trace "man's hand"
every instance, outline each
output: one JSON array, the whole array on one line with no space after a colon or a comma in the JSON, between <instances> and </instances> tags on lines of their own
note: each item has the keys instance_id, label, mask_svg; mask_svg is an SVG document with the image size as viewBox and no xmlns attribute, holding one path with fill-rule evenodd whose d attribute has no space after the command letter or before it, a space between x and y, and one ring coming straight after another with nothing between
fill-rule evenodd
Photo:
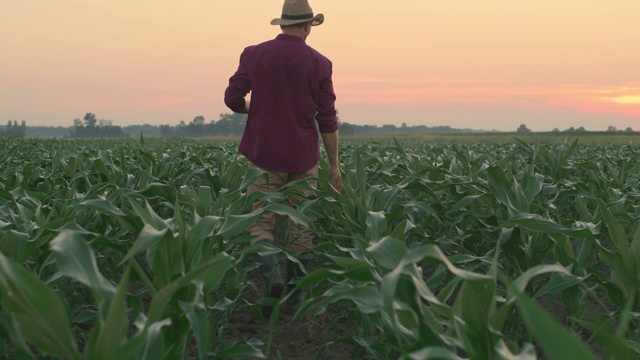
<instances>
[{"instance_id":1,"label":"man's hand","mask_svg":"<svg viewBox=\"0 0 640 360\"><path fill-rule=\"evenodd\" d=\"M334 132L330 133L321 133L326 152L328 157L329 165L329 169L332 179L331 184L335 189L338 193L342 191L342 184L339 164L338 153L338 138L339 140L338 129Z\"/></svg>"},{"instance_id":2,"label":"man's hand","mask_svg":"<svg viewBox=\"0 0 640 360\"><path fill-rule=\"evenodd\" d=\"M339 166L335 165L330 165L329 170L331 175L332 181L332 185L339 194L342 190L342 186L343 188L341 177Z\"/></svg>"},{"instance_id":3,"label":"man's hand","mask_svg":"<svg viewBox=\"0 0 640 360\"><path fill-rule=\"evenodd\" d=\"M241 111L237 113L244 114L248 114L249 112L250 102L246 102L245 105L244 109Z\"/></svg>"}]
</instances>

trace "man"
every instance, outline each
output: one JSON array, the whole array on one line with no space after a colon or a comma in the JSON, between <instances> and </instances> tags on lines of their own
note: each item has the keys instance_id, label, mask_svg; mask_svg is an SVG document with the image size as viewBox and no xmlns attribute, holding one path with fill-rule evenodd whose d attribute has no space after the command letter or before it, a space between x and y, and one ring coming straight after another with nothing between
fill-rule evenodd
<instances>
[{"instance_id":1,"label":"man","mask_svg":"<svg viewBox=\"0 0 640 360\"><path fill-rule=\"evenodd\" d=\"M342 188L338 157L338 127L332 78L332 63L325 57L310 47L305 42L313 26L323 24L324 14L314 15L307 0L285 0L281 17L272 20L271 25L280 25L282 32L275 39L245 48L240 57L240 63L225 92L225 104L235 112L248 114L247 123L238 150L246 156L252 166L257 167L268 173L268 182L261 176L248 190L248 194L256 191L276 192L289 181L307 179L315 188L319 158L319 129L328 158L333 187L339 192ZM308 229L289 222L288 239L275 239L273 234L276 224L275 213L266 213L247 231L256 237L253 243L273 247L279 245L288 247L305 266L310 255L304 251L312 248L312 235ZM285 287L299 272L294 263L287 261L284 282L279 272L276 255L257 256L261 271L267 281L267 296L271 298L281 298ZM298 291L291 294L284 307L285 312L293 312L302 299ZM264 306L262 315L269 317L273 307ZM265 203L258 200L253 206L254 211L260 209ZM251 91L251 103L246 102L245 97ZM297 199L291 198L294 205Z\"/></svg>"}]
</instances>

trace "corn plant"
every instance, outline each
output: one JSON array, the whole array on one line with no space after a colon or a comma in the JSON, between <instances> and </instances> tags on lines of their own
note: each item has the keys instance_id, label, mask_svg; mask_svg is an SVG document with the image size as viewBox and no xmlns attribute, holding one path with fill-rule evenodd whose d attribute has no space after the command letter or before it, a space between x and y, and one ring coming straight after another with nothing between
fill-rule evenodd
<instances>
[{"instance_id":1,"label":"corn plant","mask_svg":"<svg viewBox=\"0 0 640 360\"><path fill-rule=\"evenodd\" d=\"M316 238L312 264L297 281L298 288L308 290L295 319L335 313L332 326L349 326L349 334L324 344L319 353L336 341L354 344L354 358L456 359L635 358L640 354L639 276L640 220L640 150L630 145L582 144L576 139L550 144L514 139L499 143L448 143L413 140L345 141L339 149L345 189L339 195L332 192L327 163L321 160L317 191L292 209L285 200L308 182L289 183L282 194L246 193L246 189L262 172L248 166L233 144L140 138L133 140L0 140L0 159L0 357L26 359L49 356L73 359L244 358L273 356L269 344L253 339L243 342L229 338L224 329L231 314L248 309L257 313L263 301L248 301L245 294L256 286L248 275L256 267L251 256L269 249L251 245L245 230L268 210L310 227ZM258 199L266 200L266 208L252 213L251 204ZM272 328L285 299L280 300L270 320ZM297 260L284 248L280 257Z\"/></svg>"}]
</instances>

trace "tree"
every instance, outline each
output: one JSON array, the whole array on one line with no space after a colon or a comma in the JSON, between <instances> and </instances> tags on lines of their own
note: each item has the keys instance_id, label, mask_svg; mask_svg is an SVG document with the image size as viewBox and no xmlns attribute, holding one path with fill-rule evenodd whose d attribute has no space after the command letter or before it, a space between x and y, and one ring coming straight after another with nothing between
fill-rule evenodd
<instances>
[{"instance_id":1,"label":"tree","mask_svg":"<svg viewBox=\"0 0 640 360\"><path fill-rule=\"evenodd\" d=\"M169 137L173 135L173 131L171 126L167 124L165 125L160 125L160 132L162 137Z\"/></svg>"},{"instance_id":2,"label":"tree","mask_svg":"<svg viewBox=\"0 0 640 360\"><path fill-rule=\"evenodd\" d=\"M517 133L529 133L531 132L530 128L529 130L525 124L521 124L519 128L517 129Z\"/></svg>"},{"instance_id":3,"label":"tree","mask_svg":"<svg viewBox=\"0 0 640 360\"><path fill-rule=\"evenodd\" d=\"M202 116L197 116L193 119L192 123L197 126L203 126L205 123L205 118Z\"/></svg>"},{"instance_id":4,"label":"tree","mask_svg":"<svg viewBox=\"0 0 640 360\"><path fill-rule=\"evenodd\" d=\"M608 126L608 127L607 131L610 132L616 132L617 130L618 129L614 126Z\"/></svg>"},{"instance_id":5,"label":"tree","mask_svg":"<svg viewBox=\"0 0 640 360\"><path fill-rule=\"evenodd\" d=\"M91 128L95 127L97 122L96 115L92 113L86 113L84 117L84 122L85 126Z\"/></svg>"},{"instance_id":6,"label":"tree","mask_svg":"<svg viewBox=\"0 0 640 360\"><path fill-rule=\"evenodd\" d=\"M392 134L396 134L397 132L397 127L394 125L390 124L386 124L382 126L381 129L384 133Z\"/></svg>"},{"instance_id":7,"label":"tree","mask_svg":"<svg viewBox=\"0 0 640 360\"><path fill-rule=\"evenodd\" d=\"M348 123L340 123L339 126L339 131L341 136L354 136L355 134L355 129L353 125Z\"/></svg>"},{"instance_id":8,"label":"tree","mask_svg":"<svg viewBox=\"0 0 640 360\"><path fill-rule=\"evenodd\" d=\"M100 119L98 122L98 126L103 127L112 126L113 124L112 120L106 119Z\"/></svg>"},{"instance_id":9,"label":"tree","mask_svg":"<svg viewBox=\"0 0 640 360\"><path fill-rule=\"evenodd\" d=\"M23 119L21 126L18 126L17 120L9 120L6 127L5 131L0 130L0 137L15 138L24 138L26 135L26 123Z\"/></svg>"},{"instance_id":10,"label":"tree","mask_svg":"<svg viewBox=\"0 0 640 360\"><path fill-rule=\"evenodd\" d=\"M69 137L80 138L120 138L128 136L123 131L121 126L114 126L112 120L106 119L102 119L98 120L95 114L91 113L86 113L82 121L77 118L73 120L74 127Z\"/></svg>"},{"instance_id":11,"label":"tree","mask_svg":"<svg viewBox=\"0 0 640 360\"><path fill-rule=\"evenodd\" d=\"M635 132L631 127L627 127L625 130L626 133L631 133Z\"/></svg>"}]
</instances>

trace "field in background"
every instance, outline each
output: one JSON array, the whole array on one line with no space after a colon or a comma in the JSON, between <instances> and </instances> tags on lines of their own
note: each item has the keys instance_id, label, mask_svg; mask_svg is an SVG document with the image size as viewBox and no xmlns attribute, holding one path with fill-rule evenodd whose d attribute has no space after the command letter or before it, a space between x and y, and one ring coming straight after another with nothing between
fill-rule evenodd
<instances>
[{"instance_id":1,"label":"field in background","mask_svg":"<svg viewBox=\"0 0 640 360\"><path fill-rule=\"evenodd\" d=\"M550 133L530 133L526 134L518 133L490 133L482 134L476 133L444 135L429 135L425 134L407 135L395 135L397 139L402 141L407 140L413 140L431 142L453 142L476 143L496 143L513 142L517 139L532 143L537 142L543 144L555 144L577 139L581 144L595 144L640 145L640 134L611 134L599 132L595 133L578 134L556 133L548 132ZM391 140L394 136L364 137L353 136L353 137L342 138L347 141L354 140L358 141L379 140L384 141Z\"/></svg>"},{"instance_id":2,"label":"field in background","mask_svg":"<svg viewBox=\"0 0 640 360\"><path fill-rule=\"evenodd\" d=\"M522 140L530 143L551 144L562 143L566 141L577 140L582 144L601 144L624 145L640 145L640 133L634 133L630 134L622 133L614 133L596 132L580 134L572 133L573 134L558 132L548 132L544 133L475 133L443 135L445 134L431 135L426 134L406 135L364 136L342 136L341 141L347 143L358 143L372 141L391 141L395 138L401 141L448 142L481 143L511 143L517 140ZM219 137L207 137L198 140L203 141L234 142L239 141L239 138Z\"/></svg>"},{"instance_id":3,"label":"field in background","mask_svg":"<svg viewBox=\"0 0 640 360\"><path fill-rule=\"evenodd\" d=\"M0 140L3 152L0 156L0 358L39 359L43 354L70 359L135 359L277 358L283 354L271 338L238 339L228 332L229 319L244 310L259 314L262 300L247 296L260 287L249 274L256 269L253 254L270 250L250 245L245 231L262 213L251 213L251 203L260 197L269 203L265 209L312 228L317 238L313 265L296 283L307 292L305 301L293 320L308 319L310 335L340 326L342 335L328 340L316 350L318 355L339 343L351 344L353 358L460 359L604 358L626 359L640 356L640 150L632 136L568 137L561 134L521 136L516 134L343 139L340 152L345 188L338 196L331 190L326 162L321 162L318 191L293 211L282 196L257 193L248 198L245 189L261 172L248 168L245 159L237 153L235 140L200 141L155 139L115 140ZM280 302L267 326L276 327ZM329 311L331 322L314 322ZM279 257L290 256L285 247Z\"/></svg>"}]
</instances>

